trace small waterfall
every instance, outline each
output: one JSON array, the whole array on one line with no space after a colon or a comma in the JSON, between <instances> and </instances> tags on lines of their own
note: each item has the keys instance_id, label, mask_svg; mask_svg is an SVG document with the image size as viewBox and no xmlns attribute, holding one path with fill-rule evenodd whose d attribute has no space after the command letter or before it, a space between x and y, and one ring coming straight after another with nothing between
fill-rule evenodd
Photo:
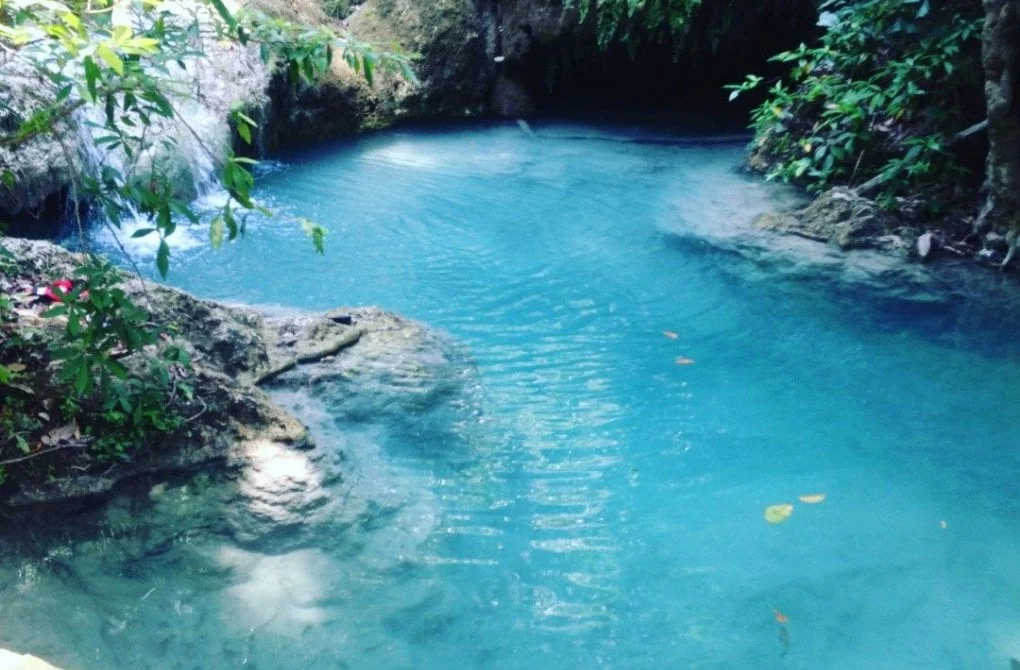
<instances>
[{"instance_id":1,"label":"small waterfall","mask_svg":"<svg viewBox=\"0 0 1020 670\"><path fill-rule=\"evenodd\" d=\"M194 209L200 213L222 205L227 196L218 179L222 160L231 144L232 134L228 119L232 105L240 104L249 109L265 109L270 76L269 67L263 63L256 49L203 36L201 40L202 57L184 57L182 66L172 65L166 75L168 97L176 113L174 120L154 117L146 132L160 139L141 154L130 157L120 148L111 149L103 143L105 111L96 106L81 108L75 120L78 151L83 174L100 177L104 168L112 168L124 175L136 176L156 171L170 179L178 196L193 202ZM103 241L122 246L133 256L153 256L160 241L156 235L133 238L133 232L153 226L151 221L128 202L122 202L119 228L107 219L92 222L93 233ZM167 242L175 249L191 248L206 243L206 227L178 219L178 226ZM196 8L179 2L176 9L186 15L194 15ZM256 138L262 138L262 129L257 129Z\"/></svg>"}]
</instances>

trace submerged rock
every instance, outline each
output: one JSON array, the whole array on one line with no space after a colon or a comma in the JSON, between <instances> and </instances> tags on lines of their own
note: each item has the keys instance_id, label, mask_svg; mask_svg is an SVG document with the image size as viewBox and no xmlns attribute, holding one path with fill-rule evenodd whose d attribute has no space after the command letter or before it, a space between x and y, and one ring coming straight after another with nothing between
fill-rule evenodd
<instances>
[{"instance_id":1,"label":"submerged rock","mask_svg":"<svg viewBox=\"0 0 1020 670\"><path fill-rule=\"evenodd\" d=\"M895 220L872 200L856 194L850 189L840 187L832 189L824 193L799 212L780 214L764 214L755 221L755 226L763 230L799 235L814 240L832 242L842 249L848 249L889 246L889 236L897 230L898 226Z\"/></svg>"}]
</instances>

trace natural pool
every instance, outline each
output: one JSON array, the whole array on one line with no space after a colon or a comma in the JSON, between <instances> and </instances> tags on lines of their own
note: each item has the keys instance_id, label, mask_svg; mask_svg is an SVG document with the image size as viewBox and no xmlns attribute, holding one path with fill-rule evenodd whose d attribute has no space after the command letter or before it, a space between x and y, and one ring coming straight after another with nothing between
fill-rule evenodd
<instances>
[{"instance_id":1,"label":"natural pool","mask_svg":"<svg viewBox=\"0 0 1020 670\"><path fill-rule=\"evenodd\" d=\"M823 280L809 285L780 281L687 232L746 220L789 196L737 173L742 143L692 140L619 127L537 124L532 135L512 123L441 131L396 131L286 157L261 179L257 198L274 209L319 221L331 229L324 258L315 256L302 230L282 221L252 221L246 238L215 253L185 230L171 281L204 297L307 309L373 303L420 320L448 335L448 364L422 372L442 378L437 389L367 380L330 388L283 384L275 393L312 426L320 445L309 462L278 454L278 474L315 468L342 474L316 479L328 498L302 527L246 534L246 514L213 491L238 484L206 477L118 500L103 512L6 538L0 557L0 645L47 657L71 670L135 668L1003 668L1020 655L1020 362L1015 329L972 305L891 303ZM775 503L794 503L793 515L779 526L765 523L763 509ZM283 486L265 505L285 509L296 492ZM821 504L802 504L798 495L825 493Z\"/></svg>"}]
</instances>

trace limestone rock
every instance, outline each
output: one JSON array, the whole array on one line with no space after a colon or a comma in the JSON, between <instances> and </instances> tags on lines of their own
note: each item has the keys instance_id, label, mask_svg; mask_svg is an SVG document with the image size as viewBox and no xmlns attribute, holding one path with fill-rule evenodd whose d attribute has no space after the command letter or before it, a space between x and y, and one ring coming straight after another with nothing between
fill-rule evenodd
<instances>
[{"instance_id":1,"label":"limestone rock","mask_svg":"<svg viewBox=\"0 0 1020 670\"><path fill-rule=\"evenodd\" d=\"M897 228L894 219L871 200L856 194L850 189L839 187L823 193L805 208L795 214L763 215L756 220L755 225L759 229L798 235L814 240L830 242L845 250L881 246L878 241Z\"/></svg>"},{"instance_id":2,"label":"limestone rock","mask_svg":"<svg viewBox=\"0 0 1020 670\"><path fill-rule=\"evenodd\" d=\"M921 261L927 261L938 248L939 244L938 240L932 232L926 232L917 238L916 245L917 254Z\"/></svg>"},{"instance_id":3,"label":"limestone rock","mask_svg":"<svg viewBox=\"0 0 1020 670\"><path fill-rule=\"evenodd\" d=\"M15 176L14 188L0 184L0 213L11 215L30 213L43 207L49 199L59 195L71 181L71 162L77 151L77 144L73 133L68 132L67 124L62 124L59 131L64 145L49 136L37 137L14 149L0 147L0 172L10 170ZM5 101L0 107L0 132L7 134L17 129L23 119L35 111L52 102L35 80L28 65L7 52L0 52L0 100Z\"/></svg>"},{"instance_id":4,"label":"limestone rock","mask_svg":"<svg viewBox=\"0 0 1020 670\"><path fill-rule=\"evenodd\" d=\"M368 0L357 7L346 23L350 32L359 40L421 56L413 65L418 83L408 82L396 73L377 71L372 85L340 59L336 59L331 71L323 81L313 83L291 82L281 75L272 85L271 144L311 140L352 134L388 126L401 119L456 118L478 115L487 110L488 96L496 66L487 47L483 17L472 0L434 0L428 3L409 0ZM330 23L321 12L315 23Z\"/></svg>"},{"instance_id":5,"label":"limestone rock","mask_svg":"<svg viewBox=\"0 0 1020 670\"><path fill-rule=\"evenodd\" d=\"M0 649L0 670L59 670L58 668L34 656L26 654L22 655L16 653L5 649Z\"/></svg>"}]
</instances>

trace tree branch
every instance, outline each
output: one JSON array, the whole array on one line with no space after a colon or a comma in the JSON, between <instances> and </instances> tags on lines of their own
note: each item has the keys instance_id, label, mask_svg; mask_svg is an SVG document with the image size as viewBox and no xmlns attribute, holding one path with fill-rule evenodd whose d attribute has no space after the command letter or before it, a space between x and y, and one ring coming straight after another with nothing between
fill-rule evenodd
<instances>
[{"instance_id":1,"label":"tree branch","mask_svg":"<svg viewBox=\"0 0 1020 670\"><path fill-rule=\"evenodd\" d=\"M0 466L5 466L30 460L46 454L62 450L71 449L88 449L88 443L71 443L66 445L61 445L47 449L31 453L24 456L10 459L0 460Z\"/></svg>"}]
</instances>

